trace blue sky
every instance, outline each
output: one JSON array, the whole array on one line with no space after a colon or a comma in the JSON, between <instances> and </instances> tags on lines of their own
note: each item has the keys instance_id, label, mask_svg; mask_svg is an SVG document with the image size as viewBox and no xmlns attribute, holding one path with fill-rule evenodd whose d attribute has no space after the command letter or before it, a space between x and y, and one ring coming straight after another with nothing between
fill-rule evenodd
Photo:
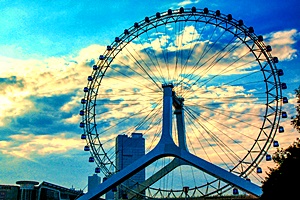
<instances>
[{"instance_id":1,"label":"blue sky","mask_svg":"<svg viewBox=\"0 0 300 200\"><path fill-rule=\"evenodd\" d=\"M115 37L123 33L124 29L131 27L134 23L158 12L166 11L170 8L176 9L182 6L202 8L207 7L211 10L219 10L223 13L232 14L235 19L243 19L246 26L253 26L256 34L263 35L273 48L272 54L280 58L278 68L284 69L285 75L282 80L287 83L288 89L283 92L291 99L289 105L284 105L290 116L295 114L294 108L295 102L294 91L300 84L300 76L299 57L300 43L299 2L295 0L286 1L282 0L224 1L205 0L187 1L160 1L156 0L148 1L89 1L10 1L0 0L0 89L1 114L0 121L0 184L13 184L19 180L27 180L46 181L69 187L73 186L78 189L83 189L87 183L87 176L93 174L95 165L88 162L89 153L83 151L84 141L80 140L81 130L78 125L80 121L78 114L81 108L80 101L84 94L82 89L87 83L86 77L92 73L91 65L105 49L106 45L112 43ZM288 119L285 123L286 134L278 137L283 147L287 146L298 137L289 124Z\"/></svg>"}]
</instances>

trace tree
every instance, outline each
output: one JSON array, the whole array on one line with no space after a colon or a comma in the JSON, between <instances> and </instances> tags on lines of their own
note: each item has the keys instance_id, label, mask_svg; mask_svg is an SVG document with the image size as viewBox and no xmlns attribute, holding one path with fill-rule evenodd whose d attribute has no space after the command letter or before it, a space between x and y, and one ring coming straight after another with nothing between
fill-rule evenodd
<instances>
[{"instance_id":1,"label":"tree","mask_svg":"<svg viewBox=\"0 0 300 200\"><path fill-rule=\"evenodd\" d=\"M286 149L278 149L273 156L273 160L276 164L275 168L269 168L270 172L266 174L268 175L263 183L262 187L263 193L260 199L263 200L272 200L299 199L299 189L298 182L300 179L300 140L298 137L295 142ZM294 128L300 133L300 85L299 88L295 90L296 95L297 99L297 106L296 104L297 115L293 118L291 122Z\"/></svg>"},{"instance_id":2,"label":"tree","mask_svg":"<svg viewBox=\"0 0 300 200\"><path fill-rule=\"evenodd\" d=\"M292 121L292 124L296 130L300 133L300 85L295 91L297 99L297 103L296 108L297 114L294 118L293 116L291 123Z\"/></svg>"},{"instance_id":3,"label":"tree","mask_svg":"<svg viewBox=\"0 0 300 200\"><path fill-rule=\"evenodd\" d=\"M269 168L270 170L267 177L262 186L263 194L260 199L262 200L297 199L299 198L299 189L298 182L300 179L300 140L299 138L290 146L286 150L282 149L278 150L274 155L273 160L278 165L274 168Z\"/></svg>"}]
</instances>

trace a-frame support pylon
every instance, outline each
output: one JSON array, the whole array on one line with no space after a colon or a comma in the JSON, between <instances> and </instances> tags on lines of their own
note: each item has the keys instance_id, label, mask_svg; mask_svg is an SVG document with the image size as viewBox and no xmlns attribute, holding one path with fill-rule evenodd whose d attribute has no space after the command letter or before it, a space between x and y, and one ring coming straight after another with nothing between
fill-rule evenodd
<instances>
[{"instance_id":1,"label":"a-frame support pylon","mask_svg":"<svg viewBox=\"0 0 300 200\"><path fill-rule=\"evenodd\" d=\"M163 110L162 135L159 142L154 149L153 149L145 155L130 165L110 177L104 182L78 199L80 200L95 199L105 194L114 187L118 185L157 160L164 157L174 157L175 163L177 160L182 160L186 164L193 166L204 172L220 179L244 191L256 196L261 196L263 190L258 186L213 164L202 159L190 153L186 147L184 122L183 103L183 99L176 97L172 84L167 84L162 86L163 88ZM174 142L172 135L172 120L173 108L174 106L177 120L178 138L178 147ZM182 164L179 162L174 164L174 168Z\"/></svg>"}]
</instances>

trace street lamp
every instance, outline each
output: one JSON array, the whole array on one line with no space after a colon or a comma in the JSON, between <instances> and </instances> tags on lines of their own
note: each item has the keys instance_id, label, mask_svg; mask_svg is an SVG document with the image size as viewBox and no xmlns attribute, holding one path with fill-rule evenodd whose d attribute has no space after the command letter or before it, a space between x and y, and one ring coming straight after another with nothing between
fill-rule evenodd
<instances>
[{"instance_id":1,"label":"street lamp","mask_svg":"<svg viewBox=\"0 0 300 200\"><path fill-rule=\"evenodd\" d=\"M187 200L189 188L188 186L184 186L183 189L184 194L185 192L185 200Z\"/></svg>"}]
</instances>

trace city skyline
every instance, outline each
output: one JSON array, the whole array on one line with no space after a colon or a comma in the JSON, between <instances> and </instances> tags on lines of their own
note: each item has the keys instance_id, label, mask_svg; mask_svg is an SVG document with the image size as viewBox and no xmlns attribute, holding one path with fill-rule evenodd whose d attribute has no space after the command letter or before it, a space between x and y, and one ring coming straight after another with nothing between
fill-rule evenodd
<instances>
[{"instance_id":1,"label":"city skyline","mask_svg":"<svg viewBox=\"0 0 300 200\"><path fill-rule=\"evenodd\" d=\"M0 0L0 6L4 10L1 14L0 23L3 28L0 31L0 51L1 77L0 77L2 112L0 124L1 133L0 148L0 158L1 162L0 171L0 178L1 184L13 184L19 180L26 180L47 181L67 187L73 186L77 189L83 189L87 184L87 177L94 173L95 163L88 163L89 153L83 151L85 142L79 138L82 132L79 127L80 117L78 113L81 108L80 101L84 94L82 90L87 84L87 78L92 72L92 64L111 42L127 28L131 27L133 23L158 12L166 11L170 8L176 9L182 6L187 7L207 8L230 14L237 19L243 19L246 25L254 27L256 33L264 36L273 49L272 55L279 57L278 68L283 69L285 74L282 80L287 83L288 89L283 92L289 99L289 104L284 106L284 110L288 111L288 119L295 114L295 102L294 91L299 85L299 42L300 36L297 9L300 5L295 1L255 1L226 2L210 1L166 1L162 4L158 1L154 1L151 8L145 2L135 1L122 1L115 3L109 3L88 1L76 3L70 1L62 2L52 2L42 1L38 3L29 1L10 3ZM290 119L282 122L285 128L285 134L276 136L283 148L289 146L297 137L296 132L290 125Z\"/></svg>"}]
</instances>

